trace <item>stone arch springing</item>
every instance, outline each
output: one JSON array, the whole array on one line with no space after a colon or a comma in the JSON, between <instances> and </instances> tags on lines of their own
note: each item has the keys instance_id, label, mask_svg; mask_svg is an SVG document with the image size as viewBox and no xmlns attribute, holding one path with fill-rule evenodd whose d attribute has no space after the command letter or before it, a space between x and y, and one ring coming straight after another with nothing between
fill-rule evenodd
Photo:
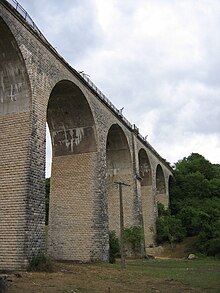
<instances>
[{"instance_id":1,"label":"stone arch springing","mask_svg":"<svg viewBox=\"0 0 220 293\"><path fill-rule=\"evenodd\" d=\"M166 189L165 178L163 170L160 164L158 164L156 170L156 202L162 203L166 209L167 207L168 209L168 196L166 192Z\"/></svg>"},{"instance_id":2,"label":"stone arch springing","mask_svg":"<svg viewBox=\"0 0 220 293\"><path fill-rule=\"evenodd\" d=\"M154 225L152 216L154 207L154 202L152 192L152 174L151 167L148 155L144 149L140 149L138 153L139 171L139 186L141 197L142 214L144 233L145 247L152 245L153 241L153 228L152 228Z\"/></svg>"},{"instance_id":3,"label":"stone arch springing","mask_svg":"<svg viewBox=\"0 0 220 293\"><path fill-rule=\"evenodd\" d=\"M117 235L119 235L119 220L120 216L119 205L119 195L118 186L113 183L116 182L123 182L127 184L132 185L132 166L131 155L129 145L125 134L120 126L116 124L111 126L108 132L106 144L106 154L107 176L107 186L108 208L108 213L109 231L116 231ZM132 186L128 187L123 187L124 216L125 226L132 226L133 222L133 211Z\"/></svg>"},{"instance_id":4,"label":"stone arch springing","mask_svg":"<svg viewBox=\"0 0 220 293\"><path fill-rule=\"evenodd\" d=\"M91 260L91 250L93 231L91 224L93 213L93 202L96 169L97 152L96 129L92 111L91 110L89 104L81 90L73 83L66 80L62 80L55 85L50 95L47 111L47 121L50 131L52 143L52 161L51 184L50 206L49 219L49 253L56 259L76 260L87 261Z\"/></svg>"}]
</instances>

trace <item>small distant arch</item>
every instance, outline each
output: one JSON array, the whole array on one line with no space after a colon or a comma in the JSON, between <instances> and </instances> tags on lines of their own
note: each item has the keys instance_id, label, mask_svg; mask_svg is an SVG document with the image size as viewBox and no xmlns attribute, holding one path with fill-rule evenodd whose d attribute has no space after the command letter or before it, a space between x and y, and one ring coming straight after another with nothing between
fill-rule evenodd
<instances>
[{"instance_id":1,"label":"small distant arch","mask_svg":"<svg viewBox=\"0 0 220 293\"><path fill-rule=\"evenodd\" d=\"M138 153L139 171L139 176L141 180L141 185L144 186L151 186L152 184L152 174L150 162L147 154L145 150L144 149L140 149Z\"/></svg>"},{"instance_id":2,"label":"small distant arch","mask_svg":"<svg viewBox=\"0 0 220 293\"><path fill-rule=\"evenodd\" d=\"M156 170L156 185L157 193L166 193L165 180L164 173L162 168L160 164L158 164Z\"/></svg>"},{"instance_id":3,"label":"small distant arch","mask_svg":"<svg viewBox=\"0 0 220 293\"><path fill-rule=\"evenodd\" d=\"M166 192L166 186L164 173L162 168L160 164L158 164L156 170L156 202L162 203L166 209L167 207L168 209L168 196Z\"/></svg>"}]
</instances>

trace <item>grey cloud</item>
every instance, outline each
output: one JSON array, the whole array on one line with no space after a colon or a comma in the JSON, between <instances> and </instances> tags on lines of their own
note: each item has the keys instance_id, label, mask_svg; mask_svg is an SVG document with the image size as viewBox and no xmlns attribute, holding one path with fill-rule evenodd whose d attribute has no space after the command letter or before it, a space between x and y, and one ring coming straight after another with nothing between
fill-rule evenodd
<instances>
[{"instance_id":1,"label":"grey cloud","mask_svg":"<svg viewBox=\"0 0 220 293\"><path fill-rule=\"evenodd\" d=\"M93 49L102 43L102 31L96 20L94 7L91 1L87 0L73 0L75 1L64 0L61 5L60 1L47 1L43 0L30 2L26 0L22 1L24 7L45 36L49 41L67 61L74 64L75 60L86 55L88 51Z\"/></svg>"}]
</instances>

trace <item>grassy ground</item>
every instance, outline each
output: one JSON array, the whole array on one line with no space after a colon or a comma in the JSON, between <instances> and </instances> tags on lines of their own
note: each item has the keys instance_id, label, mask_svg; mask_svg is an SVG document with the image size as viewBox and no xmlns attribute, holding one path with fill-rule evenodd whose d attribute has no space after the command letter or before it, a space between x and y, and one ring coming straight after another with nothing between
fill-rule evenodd
<instances>
[{"instance_id":1,"label":"grassy ground","mask_svg":"<svg viewBox=\"0 0 220 293\"><path fill-rule=\"evenodd\" d=\"M41 293L94 293L107 293L152 292L176 292L180 293L185 292L220 292L220 261L213 259L179 260L171 259L162 260L160 259L155 260L131 260L126 262L126 268L121 270L119 262L113 265L109 264L86 264L54 263L55 268L53 273L41 273L19 272L20 276L13 273L9 275L10 285L8 293L32 293L36 292Z\"/></svg>"}]
</instances>

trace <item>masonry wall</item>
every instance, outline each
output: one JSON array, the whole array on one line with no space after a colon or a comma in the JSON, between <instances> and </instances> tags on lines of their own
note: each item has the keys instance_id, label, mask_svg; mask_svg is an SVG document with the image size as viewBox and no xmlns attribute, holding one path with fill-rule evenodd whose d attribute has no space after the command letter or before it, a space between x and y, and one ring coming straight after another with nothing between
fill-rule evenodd
<instances>
[{"instance_id":1,"label":"masonry wall","mask_svg":"<svg viewBox=\"0 0 220 293\"><path fill-rule=\"evenodd\" d=\"M29 80L25 65L24 59L13 35L8 27L2 19L0 19L1 34L0 43L1 58L0 63L0 79L1 81L0 90L0 170L1 174L0 179L1 192L0 217L0 245L1 249L0 260L0 268L14 269L26 267L30 259L40 250L44 249L44 198L40 196L35 196L33 190L41 190L38 179L38 175L36 176L38 160L34 150L38 147L38 144L34 144L35 133L32 122L33 116L31 109L31 92ZM10 26L10 17L7 13L1 9L0 12L4 18L8 20ZM16 31L16 21L11 27Z\"/></svg>"},{"instance_id":2,"label":"masonry wall","mask_svg":"<svg viewBox=\"0 0 220 293\"><path fill-rule=\"evenodd\" d=\"M27 209L26 198L28 174L28 165L27 156L29 148L27 141L29 130L27 126L29 121L29 115L24 113L25 114L13 114L0 117L0 151L1 155L0 166L1 173L0 180L1 192L0 215L0 245L1 249L0 260L0 270L6 267L9 269L13 269L18 266L24 267L26 259L23 258L26 238L26 215Z\"/></svg>"}]
</instances>

